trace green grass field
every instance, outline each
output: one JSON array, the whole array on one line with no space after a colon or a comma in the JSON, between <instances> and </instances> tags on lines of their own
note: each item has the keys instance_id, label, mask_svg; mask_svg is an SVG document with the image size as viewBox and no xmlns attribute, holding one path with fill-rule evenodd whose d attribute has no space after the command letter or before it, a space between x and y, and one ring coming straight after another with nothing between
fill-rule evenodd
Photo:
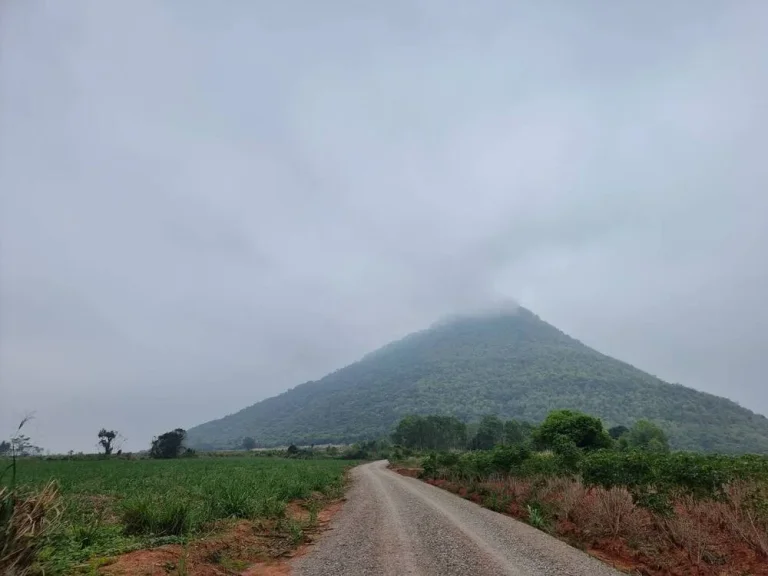
<instances>
[{"instance_id":1,"label":"green grass field","mask_svg":"<svg viewBox=\"0 0 768 576\"><path fill-rule=\"evenodd\" d=\"M66 574L83 564L126 551L180 541L204 533L211 528L213 521L229 518L261 519L282 517L288 502L297 499L319 499L338 497L342 494L344 473L350 462L335 460L295 460L246 456L234 458L199 458L168 460L57 460L25 459L19 462L17 483L25 488L39 487L54 479L59 485L64 506L61 522L50 536L42 556L47 573Z\"/></svg>"}]
</instances>

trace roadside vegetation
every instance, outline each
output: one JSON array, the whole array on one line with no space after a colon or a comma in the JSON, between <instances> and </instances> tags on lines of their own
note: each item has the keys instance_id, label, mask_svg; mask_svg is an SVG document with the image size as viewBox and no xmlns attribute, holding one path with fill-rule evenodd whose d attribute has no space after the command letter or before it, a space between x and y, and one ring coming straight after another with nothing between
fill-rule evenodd
<instances>
[{"instance_id":1,"label":"roadside vegetation","mask_svg":"<svg viewBox=\"0 0 768 576\"><path fill-rule=\"evenodd\" d=\"M403 474L414 475L496 511L513 516L585 550L627 572L648 574L713 575L768 574L768 457L757 455L737 456L671 451L665 433L652 422L640 421L631 426L606 430L599 419L575 411L552 411L540 426L488 416L472 428L451 417L407 417L400 422L394 434L393 464Z\"/></svg>"}]
</instances>

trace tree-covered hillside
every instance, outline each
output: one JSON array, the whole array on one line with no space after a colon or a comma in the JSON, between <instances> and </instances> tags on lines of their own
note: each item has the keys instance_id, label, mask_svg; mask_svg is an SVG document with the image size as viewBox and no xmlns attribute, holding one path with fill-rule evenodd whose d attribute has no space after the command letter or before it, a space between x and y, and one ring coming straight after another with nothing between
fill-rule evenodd
<instances>
[{"instance_id":1,"label":"tree-covered hillside","mask_svg":"<svg viewBox=\"0 0 768 576\"><path fill-rule=\"evenodd\" d=\"M662 381L627 364L597 352L551 326L522 307L515 312L455 318L392 343L319 380L306 383L226 417L188 430L189 446L216 448L235 446L242 437L252 437L262 446L296 443L339 443L367 439L390 433L399 418L411 413L454 415L465 421L475 421L487 414L539 423L553 409L575 409L602 417L607 426L630 425L640 418L654 421L666 431L673 447L725 452L768 452L768 418L757 415L729 400Z\"/></svg>"}]
</instances>

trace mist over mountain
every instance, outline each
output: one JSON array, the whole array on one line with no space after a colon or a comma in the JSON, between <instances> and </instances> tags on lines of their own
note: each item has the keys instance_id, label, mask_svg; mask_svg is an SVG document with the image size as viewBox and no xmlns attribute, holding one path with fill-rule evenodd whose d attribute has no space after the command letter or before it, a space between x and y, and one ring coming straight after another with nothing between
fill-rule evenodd
<instances>
[{"instance_id":1,"label":"mist over mountain","mask_svg":"<svg viewBox=\"0 0 768 576\"><path fill-rule=\"evenodd\" d=\"M606 425L628 425L641 418L651 419L665 429L674 448L727 452L768 452L768 418L750 411L729 400L676 384L667 383L626 363L596 351L544 321L530 311L509 301L488 308L444 318L425 330L407 335L316 381L310 381L223 418L189 429L189 445L204 448L236 447L243 437L253 437L262 447L293 443L313 444L359 441L387 434L401 417L409 413L432 414L451 414L467 421L477 420L487 413L538 423L551 409L572 408L602 417Z\"/></svg>"}]
</instances>

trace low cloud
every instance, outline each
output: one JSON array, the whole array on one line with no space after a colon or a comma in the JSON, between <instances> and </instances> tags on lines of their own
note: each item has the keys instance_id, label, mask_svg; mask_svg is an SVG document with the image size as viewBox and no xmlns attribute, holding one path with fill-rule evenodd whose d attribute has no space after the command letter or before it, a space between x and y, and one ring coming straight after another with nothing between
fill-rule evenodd
<instances>
[{"instance_id":1,"label":"low cloud","mask_svg":"<svg viewBox=\"0 0 768 576\"><path fill-rule=\"evenodd\" d=\"M146 448L152 435L224 415L353 361L374 348L444 317L512 298L578 339L669 380L729 397L758 412L768 413L762 357L768 343L766 248L768 116L768 52L762 28L768 9L763 3L682 2L664 9L589 3L552 9L535 2L514 5L423 2L352 6L334 2L295 8L231 3L213 9L205 3L72 3L6 3L0 10L0 330L0 432L11 429L21 414L36 409L34 438L50 450L94 450L99 427L118 428L127 438L126 449Z\"/></svg>"}]
</instances>

